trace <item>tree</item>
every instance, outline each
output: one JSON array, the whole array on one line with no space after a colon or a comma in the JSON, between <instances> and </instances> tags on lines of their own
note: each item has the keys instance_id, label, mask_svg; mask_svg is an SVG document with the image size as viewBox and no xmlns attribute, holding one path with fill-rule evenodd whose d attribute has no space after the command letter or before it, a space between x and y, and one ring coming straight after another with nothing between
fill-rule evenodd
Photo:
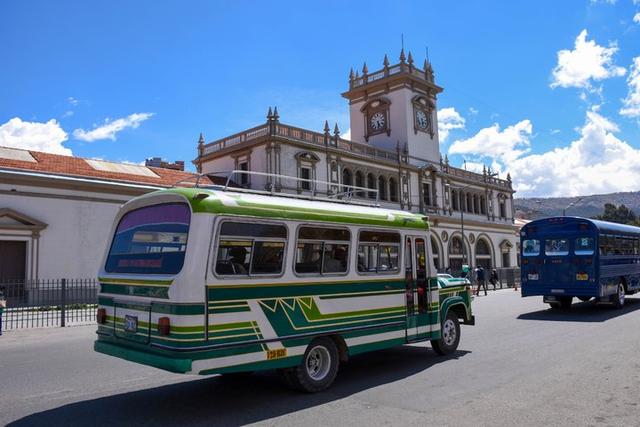
<instances>
[{"instance_id":1,"label":"tree","mask_svg":"<svg viewBox=\"0 0 640 427\"><path fill-rule=\"evenodd\" d=\"M606 203L604 207L604 211L602 215L598 215L596 219L612 222L624 224L633 224L635 225L639 223L638 218L632 210L628 208L623 204L617 206L611 203Z\"/></svg>"}]
</instances>

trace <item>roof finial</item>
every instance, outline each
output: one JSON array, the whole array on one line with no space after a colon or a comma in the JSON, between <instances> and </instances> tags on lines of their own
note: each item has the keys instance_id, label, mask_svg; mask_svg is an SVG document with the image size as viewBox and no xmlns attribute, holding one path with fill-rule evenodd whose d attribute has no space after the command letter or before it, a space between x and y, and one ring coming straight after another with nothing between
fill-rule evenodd
<instances>
[{"instance_id":1,"label":"roof finial","mask_svg":"<svg viewBox=\"0 0 640 427\"><path fill-rule=\"evenodd\" d=\"M363 76L368 74L368 70L366 62L365 61L362 69Z\"/></svg>"},{"instance_id":2,"label":"roof finial","mask_svg":"<svg viewBox=\"0 0 640 427\"><path fill-rule=\"evenodd\" d=\"M268 121L272 120L273 116L271 107L270 105L268 111L267 115L267 119Z\"/></svg>"},{"instance_id":3,"label":"roof finial","mask_svg":"<svg viewBox=\"0 0 640 427\"><path fill-rule=\"evenodd\" d=\"M334 128L334 134L336 137L337 138L339 136L340 132L336 121Z\"/></svg>"},{"instance_id":4,"label":"roof finial","mask_svg":"<svg viewBox=\"0 0 640 427\"><path fill-rule=\"evenodd\" d=\"M512 182L512 181L510 173L507 173L507 178L506 178L508 182Z\"/></svg>"},{"instance_id":5,"label":"roof finial","mask_svg":"<svg viewBox=\"0 0 640 427\"><path fill-rule=\"evenodd\" d=\"M409 50L408 57L408 61L409 65L412 65L414 62L411 52Z\"/></svg>"},{"instance_id":6,"label":"roof finial","mask_svg":"<svg viewBox=\"0 0 640 427\"><path fill-rule=\"evenodd\" d=\"M275 106L274 109L273 113L273 117L274 121L278 121L279 117L280 117L278 113L277 106Z\"/></svg>"},{"instance_id":7,"label":"roof finial","mask_svg":"<svg viewBox=\"0 0 640 427\"><path fill-rule=\"evenodd\" d=\"M386 69L389 65L389 61L386 53L384 56L383 64Z\"/></svg>"},{"instance_id":8,"label":"roof finial","mask_svg":"<svg viewBox=\"0 0 640 427\"><path fill-rule=\"evenodd\" d=\"M198 144L201 145L205 144L205 140L202 131L199 136Z\"/></svg>"},{"instance_id":9,"label":"roof finial","mask_svg":"<svg viewBox=\"0 0 640 427\"><path fill-rule=\"evenodd\" d=\"M323 129L326 135L327 134L331 131L330 130L328 123L328 120L325 120L324 129Z\"/></svg>"},{"instance_id":10,"label":"roof finial","mask_svg":"<svg viewBox=\"0 0 640 427\"><path fill-rule=\"evenodd\" d=\"M406 59L404 51L404 48L402 48L401 51L399 59L400 59L401 63L405 63L405 59Z\"/></svg>"},{"instance_id":11,"label":"roof finial","mask_svg":"<svg viewBox=\"0 0 640 427\"><path fill-rule=\"evenodd\" d=\"M351 81L353 81L355 76L354 72L353 67L350 68L349 79Z\"/></svg>"}]
</instances>

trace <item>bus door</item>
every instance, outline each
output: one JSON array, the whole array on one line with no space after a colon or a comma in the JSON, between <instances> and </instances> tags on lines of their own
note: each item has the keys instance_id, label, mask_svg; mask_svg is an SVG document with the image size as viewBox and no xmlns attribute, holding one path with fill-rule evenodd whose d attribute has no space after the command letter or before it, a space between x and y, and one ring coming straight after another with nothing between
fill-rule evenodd
<instances>
[{"instance_id":1,"label":"bus door","mask_svg":"<svg viewBox=\"0 0 640 427\"><path fill-rule=\"evenodd\" d=\"M428 310L430 295L428 284L427 269L426 242L424 237L407 237L405 244L405 267L406 295L406 307L407 319L406 334L408 342L420 338L419 334L429 333Z\"/></svg>"}]
</instances>

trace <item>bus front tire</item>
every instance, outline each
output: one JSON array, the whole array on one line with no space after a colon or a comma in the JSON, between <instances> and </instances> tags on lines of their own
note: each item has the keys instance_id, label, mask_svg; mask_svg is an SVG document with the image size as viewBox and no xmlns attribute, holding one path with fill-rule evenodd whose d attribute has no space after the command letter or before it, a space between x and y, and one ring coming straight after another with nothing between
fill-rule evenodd
<instances>
[{"instance_id":1,"label":"bus front tire","mask_svg":"<svg viewBox=\"0 0 640 427\"><path fill-rule=\"evenodd\" d=\"M320 337L313 340L306 349L303 359L299 365L295 367L280 370L280 375L284 382L291 388L310 393L319 392L329 387L335 379L339 368L339 355L338 350L333 340L327 337Z\"/></svg>"},{"instance_id":2,"label":"bus front tire","mask_svg":"<svg viewBox=\"0 0 640 427\"><path fill-rule=\"evenodd\" d=\"M619 283L616 294L614 297L614 307L617 308L621 308L624 306L625 302L625 294L624 285Z\"/></svg>"},{"instance_id":3,"label":"bus front tire","mask_svg":"<svg viewBox=\"0 0 640 427\"><path fill-rule=\"evenodd\" d=\"M578 299L583 302L587 302L591 300L591 297L585 296L579 296Z\"/></svg>"},{"instance_id":4,"label":"bus front tire","mask_svg":"<svg viewBox=\"0 0 640 427\"><path fill-rule=\"evenodd\" d=\"M566 310L570 310L572 303L573 298L571 297L561 297L560 300L560 305L561 309Z\"/></svg>"},{"instance_id":5,"label":"bus front tire","mask_svg":"<svg viewBox=\"0 0 640 427\"><path fill-rule=\"evenodd\" d=\"M442 324L441 337L439 340L431 340L431 346L435 352L441 355L449 355L455 352L458 347L460 339L460 326L459 321L455 313L451 311L449 311Z\"/></svg>"}]
</instances>

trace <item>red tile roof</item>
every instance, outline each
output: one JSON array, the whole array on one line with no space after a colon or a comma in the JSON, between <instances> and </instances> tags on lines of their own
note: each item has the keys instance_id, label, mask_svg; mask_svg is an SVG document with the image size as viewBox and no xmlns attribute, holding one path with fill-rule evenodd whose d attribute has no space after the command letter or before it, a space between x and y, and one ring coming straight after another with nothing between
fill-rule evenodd
<instances>
[{"instance_id":1,"label":"red tile roof","mask_svg":"<svg viewBox=\"0 0 640 427\"><path fill-rule=\"evenodd\" d=\"M80 177L146 185L154 185L164 187L169 187L182 180L191 178L190 183L194 183L197 175L193 173L163 168L151 167L146 167L155 173L158 177L147 176L118 172L96 170L86 162L84 158L33 151L28 151L37 162L31 162L9 159L0 157L0 169L12 169L37 172L67 176ZM200 183L211 184L207 177L203 177Z\"/></svg>"}]
</instances>

